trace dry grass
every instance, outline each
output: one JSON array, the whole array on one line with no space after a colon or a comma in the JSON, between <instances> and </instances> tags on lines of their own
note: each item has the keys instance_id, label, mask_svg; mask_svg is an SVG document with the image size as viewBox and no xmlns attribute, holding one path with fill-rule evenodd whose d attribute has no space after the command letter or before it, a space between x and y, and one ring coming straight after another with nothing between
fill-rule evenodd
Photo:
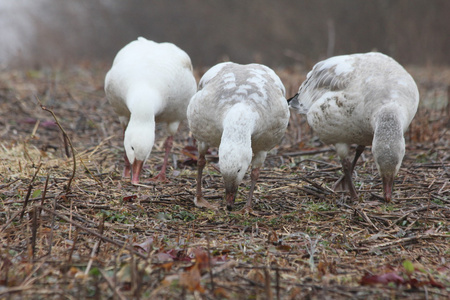
<instances>
[{"instance_id":1,"label":"dry grass","mask_svg":"<svg viewBox=\"0 0 450 300\"><path fill-rule=\"evenodd\" d=\"M347 298L448 299L450 292L450 203L449 158L450 142L447 86L450 82L450 70L434 68L409 68L421 88L423 104L407 134L407 153L395 184L394 202L387 204L380 199L381 183L370 153L367 149L357 167L356 183L360 193L360 201L352 204L344 194L334 193L329 188L340 175L340 165L332 149L317 140L302 118L293 116L285 138L280 146L269 155L255 192L257 215L242 215L223 209L217 212L196 208L192 202L195 189L195 166L182 151L191 141L186 125L178 133L173 152L173 164L169 172L170 183L133 186L120 178L123 154L120 127L103 95L103 79L107 66L86 63L66 69L59 68L24 72L5 72L0 74L0 299L148 298L153 299L329 299ZM204 178L206 199L222 206L223 186L221 177L211 165L218 159L213 151ZM294 93L307 72L300 68L293 70L277 70L286 86L289 95ZM40 108L35 96L55 114L74 146L76 169L71 183L74 166L71 149L64 142L60 129L55 125L51 113ZM161 164L163 139L159 137L144 177L150 177ZM245 204L249 183L246 177L237 197L237 210ZM374 278L388 280L385 284L370 284Z\"/></svg>"}]
</instances>

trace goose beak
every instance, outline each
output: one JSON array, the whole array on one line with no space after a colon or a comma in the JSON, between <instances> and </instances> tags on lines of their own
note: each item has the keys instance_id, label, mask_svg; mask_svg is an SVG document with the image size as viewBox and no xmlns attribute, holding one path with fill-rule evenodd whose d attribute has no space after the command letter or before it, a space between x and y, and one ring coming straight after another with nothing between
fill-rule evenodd
<instances>
[{"instance_id":1,"label":"goose beak","mask_svg":"<svg viewBox=\"0 0 450 300\"><path fill-rule=\"evenodd\" d=\"M287 100L288 104L291 104L291 101L295 100L294 101L294 102L299 100L296 99L298 99L298 95L300 94L296 93L294 96L288 99Z\"/></svg>"},{"instance_id":2,"label":"goose beak","mask_svg":"<svg viewBox=\"0 0 450 300\"><path fill-rule=\"evenodd\" d=\"M138 184L140 180L140 175L143 167L144 161L135 159L132 165L131 179L131 183L134 184Z\"/></svg>"},{"instance_id":3,"label":"goose beak","mask_svg":"<svg viewBox=\"0 0 450 300\"><path fill-rule=\"evenodd\" d=\"M230 212L233 208L234 204L237 191L237 190L234 192L226 192L226 198L227 208Z\"/></svg>"},{"instance_id":4,"label":"goose beak","mask_svg":"<svg viewBox=\"0 0 450 300\"><path fill-rule=\"evenodd\" d=\"M299 93L298 93L294 95L294 96L287 100L288 102L289 108L299 112L302 110L300 110L301 106L298 99Z\"/></svg>"},{"instance_id":5,"label":"goose beak","mask_svg":"<svg viewBox=\"0 0 450 300\"><path fill-rule=\"evenodd\" d=\"M392 198L392 192L393 188L394 176L390 175L386 175L388 176L383 176L382 180L383 184L384 197L386 202L391 202Z\"/></svg>"}]
</instances>

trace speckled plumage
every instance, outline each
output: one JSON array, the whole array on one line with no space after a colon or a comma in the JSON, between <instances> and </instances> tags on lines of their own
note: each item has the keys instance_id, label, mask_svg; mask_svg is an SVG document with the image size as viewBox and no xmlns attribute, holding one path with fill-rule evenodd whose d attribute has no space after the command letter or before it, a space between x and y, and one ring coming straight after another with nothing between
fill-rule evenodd
<instances>
[{"instance_id":1,"label":"speckled plumage","mask_svg":"<svg viewBox=\"0 0 450 300\"><path fill-rule=\"evenodd\" d=\"M403 135L416 113L419 101L419 95L417 87L413 79L405 69L393 59L383 54L371 52L371 53L336 56L320 62L315 65L305 81L300 87L298 94L290 101L290 107L301 113L306 114L308 122L322 141L328 144L336 144L336 148L342 160L348 155L350 143L362 146L372 145L372 151L381 176L385 180L392 181L398 170L404 155L404 140ZM389 184L384 184L386 200L390 200Z\"/></svg>"},{"instance_id":2,"label":"speckled plumage","mask_svg":"<svg viewBox=\"0 0 450 300\"><path fill-rule=\"evenodd\" d=\"M253 169L259 169L264 162L267 152L275 146L283 137L288 123L289 111L285 97L285 89L280 79L272 70L265 66L257 64L241 65L233 63L221 63L208 70L200 80L198 92L193 96L188 107L188 119L190 128L194 136L199 141L199 152L204 154L209 147L219 147L219 162L221 171L224 178L228 204L230 208L239 184L251 162ZM248 204L252 203L250 196Z\"/></svg>"},{"instance_id":3,"label":"speckled plumage","mask_svg":"<svg viewBox=\"0 0 450 300\"><path fill-rule=\"evenodd\" d=\"M165 169L168 153L171 147L173 137L181 121L186 119L186 112L189 101L196 90L196 82L189 56L182 50L173 44L169 43L157 43L141 37L127 45L119 51L115 58L112 67L105 77L105 90L107 98L118 115L120 120L124 127L124 146L126 151L124 177L130 176L130 163L133 167L132 178L132 183L138 183L142 166L150 155L155 140L155 122L168 123L168 137L165 144L166 153L162 170L159 176L165 181Z\"/></svg>"}]
</instances>

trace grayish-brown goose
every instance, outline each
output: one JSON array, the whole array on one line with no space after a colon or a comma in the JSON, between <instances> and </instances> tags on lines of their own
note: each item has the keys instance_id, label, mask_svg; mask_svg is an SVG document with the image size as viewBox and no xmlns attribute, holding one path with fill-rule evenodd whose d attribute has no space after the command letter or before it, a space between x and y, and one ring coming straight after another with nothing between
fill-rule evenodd
<instances>
[{"instance_id":1,"label":"grayish-brown goose","mask_svg":"<svg viewBox=\"0 0 450 300\"><path fill-rule=\"evenodd\" d=\"M338 155L341 159L344 175L336 184L336 189L340 186L349 190L352 198L357 198L357 193L351 178L354 167L365 146L372 145L372 153L383 183L384 197L387 202L391 201L394 178L398 171L405 153L405 145L404 134L412 120L417 110L419 102L419 94L418 89L411 75L398 63L393 59L383 54L371 52L371 53L336 56L317 63L308 74L305 82L301 85L297 94L289 100L291 108L302 114L306 114L308 122L320 139L327 144L335 144ZM350 144L358 144L355 157L351 164L348 158Z\"/></svg>"},{"instance_id":2,"label":"grayish-brown goose","mask_svg":"<svg viewBox=\"0 0 450 300\"><path fill-rule=\"evenodd\" d=\"M289 110L285 95L285 89L279 77L268 67L258 64L242 65L229 62L216 65L206 72L200 81L198 92L193 96L189 105L187 115L191 132L198 142L199 155L198 164L196 204L200 206L211 206L202 198L202 172L206 163L205 154L209 147L219 147L219 163L225 186L227 208L231 210L233 206L238 188L250 164L252 165L251 178L251 185L245 209L251 209L254 188L268 151L278 144L286 132L289 116Z\"/></svg>"}]
</instances>

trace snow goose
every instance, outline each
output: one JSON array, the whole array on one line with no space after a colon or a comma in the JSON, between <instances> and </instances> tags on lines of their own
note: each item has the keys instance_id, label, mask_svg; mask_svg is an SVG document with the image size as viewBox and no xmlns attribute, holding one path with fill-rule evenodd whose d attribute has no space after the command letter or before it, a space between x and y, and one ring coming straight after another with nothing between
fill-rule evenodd
<instances>
[{"instance_id":1,"label":"snow goose","mask_svg":"<svg viewBox=\"0 0 450 300\"><path fill-rule=\"evenodd\" d=\"M167 123L168 135L164 144L165 152L164 161L160 173L151 180L165 181L168 156L173 143L173 136L176 132L181 121L186 119L186 112L189 101L196 90L196 82L193 72L190 58L185 52L173 44L169 43L158 43L140 37L120 50L114 59L112 67L107 74L105 80L105 91L107 97L117 114L124 128L125 167L123 177L131 177L131 182L135 184L139 182L140 173L144 164L151 152L155 139L155 123Z\"/></svg>"},{"instance_id":2,"label":"snow goose","mask_svg":"<svg viewBox=\"0 0 450 300\"><path fill-rule=\"evenodd\" d=\"M259 178L260 168L264 162L268 151L280 142L287 127L289 116L289 110L285 95L285 89L279 77L268 67L258 64L241 65L235 63L227 62L216 65L207 71L201 79L199 85L199 90L192 98L187 111L188 122L193 136L197 139L199 152L196 196L195 201L197 206L211 206L202 198L202 172L206 163L205 155L209 147L218 147L220 171L224 179L227 208L231 210L233 206L238 188L250 164L252 165L251 178L251 185L245 210L251 210L253 193L256 182Z\"/></svg>"},{"instance_id":3,"label":"snow goose","mask_svg":"<svg viewBox=\"0 0 450 300\"><path fill-rule=\"evenodd\" d=\"M385 202L391 202L394 178L398 171L405 153L405 141L403 136L418 109L419 97L418 89L413 79L407 71L393 59L381 53L367 53L332 57L316 64L308 74L306 79L300 87L298 93L289 100L291 108L307 116L308 123L324 143L334 144L342 163L344 175L335 185L335 189L341 188L348 189L352 198L357 198L357 194L351 178L356 162L366 146L371 145L375 163L382 179ZM357 144L356 153L352 164L348 158L350 144Z\"/></svg>"}]
</instances>

